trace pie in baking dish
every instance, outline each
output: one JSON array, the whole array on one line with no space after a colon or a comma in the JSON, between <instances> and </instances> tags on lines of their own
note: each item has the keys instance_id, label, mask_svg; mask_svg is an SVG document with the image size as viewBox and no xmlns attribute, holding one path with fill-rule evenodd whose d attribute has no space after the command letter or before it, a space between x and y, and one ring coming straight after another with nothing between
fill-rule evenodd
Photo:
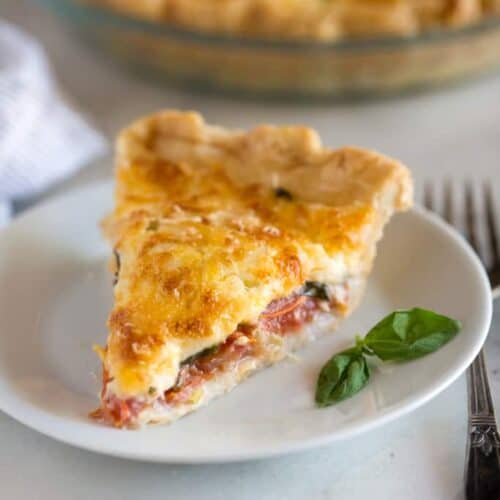
<instances>
[{"instance_id":1,"label":"pie in baking dish","mask_svg":"<svg viewBox=\"0 0 500 500\"><path fill-rule=\"evenodd\" d=\"M109 317L107 346L99 350L103 365L101 407L94 415L117 427L135 428L147 423L168 423L208 403L263 367L273 364L322 333L330 332L358 305L384 226L394 212L407 209L412 204L412 181L408 170L399 163L375 152L349 147L333 151L322 147L317 134L309 128L260 126L248 132L232 131L206 124L199 114L167 111L141 119L122 132L117 143L115 209L103 222L104 231L114 250L113 265L115 274L114 305Z\"/></svg>"},{"instance_id":2,"label":"pie in baking dish","mask_svg":"<svg viewBox=\"0 0 500 500\"><path fill-rule=\"evenodd\" d=\"M292 38L330 40L371 35L410 35L436 27L458 27L476 22L484 16L500 11L500 0L87 0L128 14L206 32L232 34L254 37Z\"/></svg>"}]
</instances>

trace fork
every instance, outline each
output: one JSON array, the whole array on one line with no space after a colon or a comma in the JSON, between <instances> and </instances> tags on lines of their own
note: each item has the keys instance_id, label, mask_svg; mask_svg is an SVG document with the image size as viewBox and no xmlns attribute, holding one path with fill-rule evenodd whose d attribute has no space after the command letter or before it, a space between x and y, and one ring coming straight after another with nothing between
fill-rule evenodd
<instances>
[{"instance_id":1,"label":"fork","mask_svg":"<svg viewBox=\"0 0 500 500\"><path fill-rule=\"evenodd\" d=\"M483 348L467 370L468 404L468 434L464 480L467 500L500 500L500 441L489 384ZM493 298L500 296L500 251L491 184L485 182L481 188L482 209L485 215L482 225L478 213L478 203L475 201L472 182L466 182L463 188L465 200L465 236L485 266L491 285ZM429 210L438 212L436 198L442 195L442 216L451 225L457 225L453 207L453 191L451 181L446 181L440 193L435 192L431 183L426 183L424 187L424 205ZM490 257L489 262L485 253L481 252L478 238L481 226L487 228L484 235L488 244Z\"/></svg>"}]
</instances>

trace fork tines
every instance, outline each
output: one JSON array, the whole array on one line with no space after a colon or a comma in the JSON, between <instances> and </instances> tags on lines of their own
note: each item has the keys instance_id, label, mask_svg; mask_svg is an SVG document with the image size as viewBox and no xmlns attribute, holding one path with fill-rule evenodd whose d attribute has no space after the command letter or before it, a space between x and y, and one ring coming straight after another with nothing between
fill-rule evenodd
<instances>
[{"instance_id":1,"label":"fork tines","mask_svg":"<svg viewBox=\"0 0 500 500\"><path fill-rule=\"evenodd\" d=\"M461 230L465 237L479 256L488 272L493 288L500 283L500 239L498 231L498 222L496 214L494 190L490 182L476 184L469 180L464 183L461 189L454 189L454 183L447 179L441 187L437 187L436 183L426 182L424 186L423 197L423 203L426 208L439 214L450 224ZM462 210L456 210L456 206L463 206ZM460 199L464 200L460 205L456 202Z\"/></svg>"},{"instance_id":2,"label":"fork tines","mask_svg":"<svg viewBox=\"0 0 500 500\"><path fill-rule=\"evenodd\" d=\"M496 222L494 200L493 190L490 183L485 182L484 187L486 210L486 218L487 226L490 238L492 256L493 262L500 262L500 256L499 239L497 231L498 226Z\"/></svg>"}]
</instances>

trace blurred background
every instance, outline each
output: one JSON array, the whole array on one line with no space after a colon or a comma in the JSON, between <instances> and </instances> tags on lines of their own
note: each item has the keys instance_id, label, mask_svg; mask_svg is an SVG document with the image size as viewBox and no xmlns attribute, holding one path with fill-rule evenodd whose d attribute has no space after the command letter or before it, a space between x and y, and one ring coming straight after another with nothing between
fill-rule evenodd
<instances>
[{"instance_id":1,"label":"blurred background","mask_svg":"<svg viewBox=\"0 0 500 500\"><path fill-rule=\"evenodd\" d=\"M44 0L40 3L56 13L73 33L90 42L98 53L119 61L135 72L149 79L162 79L181 86L188 86L202 91L217 90L254 97L258 95L277 98L370 97L436 86L490 71L500 60L500 28L496 15L500 9L499 3L476 0L415 0L393 1L355 0L219 0L169 0L157 1L123 0Z\"/></svg>"},{"instance_id":2,"label":"blurred background","mask_svg":"<svg viewBox=\"0 0 500 500\"><path fill-rule=\"evenodd\" d=\"M497 16L498 2L431 0L424 1L322 0L233 0L200 2L195 0L4 0L0 7L1 17L31 35L48 57L50 68L65 103L78 113L111 144L117 131L138 116L163 108L195 109L205 114L208 120L225 126L249 128L261 122L306 124L317 129L327 145L354 144L379 150L404 161L415 171L418 193L423 179L431 174L458 177L472 173L490 176L498 162L500 80L497 70L500 59L500 21ZM110 176L109 159L101 166L83 169L69 185L101 175ZM28 190L28 205L40 191L46 193L47 181L42 188ZM17 209L25 206L23 191L15 196ZM3 51L4 67L8 59L8 49Z\"/></svg>"}]
</instances>

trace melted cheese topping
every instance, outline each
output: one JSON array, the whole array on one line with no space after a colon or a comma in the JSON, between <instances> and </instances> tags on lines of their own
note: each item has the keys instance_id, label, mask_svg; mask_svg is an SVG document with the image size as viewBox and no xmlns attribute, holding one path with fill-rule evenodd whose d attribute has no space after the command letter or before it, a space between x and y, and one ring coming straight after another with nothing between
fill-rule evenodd
<instances>
[{"instance_id":1,"label":"melted cheese topping","mask_svg":"<svg viewBox=\"0 0 500 500\"><path fill-rule=\"evenodd\" d=\"M108 323L110 332L104 363L112 380L106 389L121 397L148 397L149 392L160 393L174 385L182 360L227 338L240 323L255 323L261 313L272 300L288 295L309 279L337 284L356 274L365 274L369 271L383 223L393 209L409 198L408 173L402 166L385 162L385 179L371 180L370 190L357 188L358 195L345 204L346 191L355 185L342 164L339 179L346 178L332 190L340 195L317 195L321 202L310 201L311 186L318 183L317 173L325 170L310 170L310 179L292 191L290 196L279 196L273 184L273 169L255 168L252 175L244 161L231 153L234 141L248 144L249 135L229 132L221 143L222 130L205 126L198 115L167 113L133 126L122 138L117 174L116 210L103 224L120 258L119 280L115 288L115 304ZM313 149L318 147L317 138L304 129L270 129L265 141L249 141L268 162L287 188L298 179L307 179L303 171L290 175L285 165L297 167L288 161L279 163L273 158L267 141L273 130L281 133L290 144L297 145L301 130L312 139ZM205 147L218 143L219 155ZM168 126L159 137L157 126ZM323 203L325 196L331 196L332 203ZM401 177L406 183L394 182ZM378 196L367 196L368 191Z\"/></svg>"}]
</instances>

